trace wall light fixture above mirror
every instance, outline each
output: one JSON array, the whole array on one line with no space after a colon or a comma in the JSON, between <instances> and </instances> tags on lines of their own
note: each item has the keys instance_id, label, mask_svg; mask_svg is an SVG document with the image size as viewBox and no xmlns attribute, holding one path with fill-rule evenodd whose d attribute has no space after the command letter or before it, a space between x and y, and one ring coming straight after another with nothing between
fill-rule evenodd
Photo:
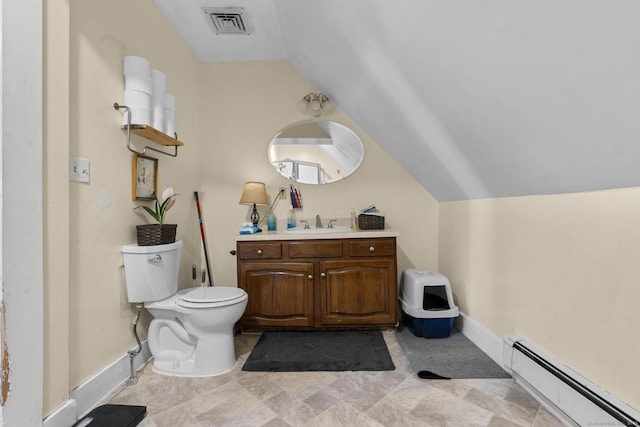
<instances>
[{"instance_id":1,"label":"wall light fixture above mirror","mask_svg":"<svg viewBox=\"0 0 640 427\"><path fill-rule=\"evenodd\" d=\"M332 121L306 121L293 124L281 130L270 142L268 152L269 160L279 174L293 181L306 184L322 184L334 182L345 178L357 170L364 158L364 146L359 136L350 128L340 123Z\"/></svg>"},{"instance_id":2,"label":"wall light fixture above mirror","mask_svg":"<svg viewBox=\"0 0 640 427\"><path fill-rule=\"evenodd\" d=\"M325 95L321 93L314 93L312 92L303 97L297 105L297 108L302 112L311 116L315 117L319 117L323 115L327 114L333 111L334 107L329 98Z\"/></svg>"}]
</instances>

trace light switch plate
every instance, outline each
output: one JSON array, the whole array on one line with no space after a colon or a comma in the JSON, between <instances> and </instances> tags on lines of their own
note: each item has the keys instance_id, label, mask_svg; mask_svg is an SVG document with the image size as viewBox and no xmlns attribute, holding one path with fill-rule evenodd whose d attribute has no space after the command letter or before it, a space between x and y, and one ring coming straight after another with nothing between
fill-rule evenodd
<instances>
[{"instance_id":1,"label":"light switch plate","mask_svg":"<svg viewBox=\"0 0 640 427\"><path fill-rule=\"evenodd\" d=\"M78 158L71 158L70 161L69 173L69 177L70 181L89 183L90 179L90 171L89 167L90 165L88 159Z\"/></svg>"}]
</instances>

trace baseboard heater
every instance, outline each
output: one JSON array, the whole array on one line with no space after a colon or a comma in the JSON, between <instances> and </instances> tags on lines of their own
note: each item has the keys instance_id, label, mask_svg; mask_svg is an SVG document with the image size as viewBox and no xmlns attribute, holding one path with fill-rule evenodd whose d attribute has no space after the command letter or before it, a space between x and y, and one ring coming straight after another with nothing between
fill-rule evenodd
<instances>
[{"instance_id":1,"label":"baseboard heater","mask_svg":"<svg viewBox=\"0 0 640 427\"><path fill-rule=\"evenodd\" d=\"M522 385L567 423L579 426L609 425L640 426L640 413L601 388L590 382L580 375L542 352L521 338L515 335L509 335L504 337L503 358L506 370Z\"/></svg>"}]
</instances>

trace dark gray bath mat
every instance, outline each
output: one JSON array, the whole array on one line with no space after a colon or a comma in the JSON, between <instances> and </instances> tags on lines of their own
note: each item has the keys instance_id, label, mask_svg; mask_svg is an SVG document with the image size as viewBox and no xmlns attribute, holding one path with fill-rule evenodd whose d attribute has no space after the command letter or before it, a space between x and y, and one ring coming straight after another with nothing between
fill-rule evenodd
<instances>
[{"instance_id":1,"label":"dark gray bath mat","mask_svg":"<svg viewBox=\"0 0 640 427\"><path fill-rule=\"evenodd\" d=\"M429 371L438 375L455 379L486 378L510 378L509 374L461 333L454 329L448 338L432 338L416 337L408 328L401 326L396 331L396 337L403 351L415 371Z\"/></svg>"},{"instance_id":2,"label":"dark gray bath mat","mask_svg":"<svg viewBox=\"0 0 640 427\"><path fill-rule=\"evenodd\" d=\"M377 331L282 331L274 332L268 331L263 333L244 365L242 369L246 371L279 372L323 371L382 371L395 369L381 332Z\"/></svg>"}]
</instances>

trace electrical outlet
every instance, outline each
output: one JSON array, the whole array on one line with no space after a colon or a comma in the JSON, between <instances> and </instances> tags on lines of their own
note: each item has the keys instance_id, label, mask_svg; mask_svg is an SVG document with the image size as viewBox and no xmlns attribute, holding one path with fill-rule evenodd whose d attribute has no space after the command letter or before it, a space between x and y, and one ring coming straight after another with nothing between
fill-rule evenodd
<instances>
[{"instance_id":1,"label":"electrical outlet","mask_svg":"<svg viewBox=\"0 0 640 427\"><path fill-rule=\"evenodd\" d=\"M279 198L283 200L286 199L286 188L284 187L280 187L279 190Z\"/></svg>"},{"instance_id":2,"label":"electrical outlet","mask_svg":"<svg viewBox=\"0 0 640 427\"><path fill-rule=\"evenodd\" d=\"M90 179L89 166L89 160L80 158L70 158L69 177L70 181L89 183Z\"/></svg>"}]
</instances>

